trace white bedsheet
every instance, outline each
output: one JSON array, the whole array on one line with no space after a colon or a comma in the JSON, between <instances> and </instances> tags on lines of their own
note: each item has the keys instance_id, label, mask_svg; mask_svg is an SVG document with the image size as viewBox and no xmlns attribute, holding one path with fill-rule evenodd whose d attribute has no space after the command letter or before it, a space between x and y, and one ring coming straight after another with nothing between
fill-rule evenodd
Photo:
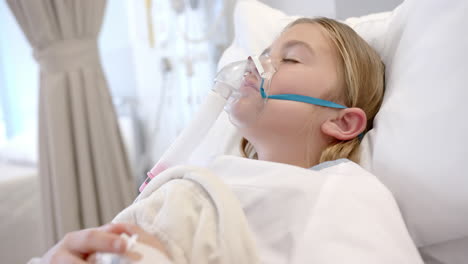
<instances>
[{"instance_id":1,"label":"white bedsheet","mask_svg":"<svg viewBox=\"0 0 468 264\"><path fill-rule=\"evenodd\" d=\"M26 263L31 257L42 255L42 217L40 207L39 183L37 177L37 169L33 167L28 167L4 163L0 163L0 217L1 221L0 230L0 249L1 263Z\"/></svg>"}]
</instances>

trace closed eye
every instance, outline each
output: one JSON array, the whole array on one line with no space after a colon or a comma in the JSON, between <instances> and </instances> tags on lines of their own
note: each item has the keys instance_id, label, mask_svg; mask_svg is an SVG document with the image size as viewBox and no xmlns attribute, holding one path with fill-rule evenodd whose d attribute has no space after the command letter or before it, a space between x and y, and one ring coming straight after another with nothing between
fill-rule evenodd
<instances>
[{"instance_id":1,"label":"closed eye","mask_svg":"<svg viewBox=\"0 0 468 264\"><path fill-rule=\"evenodd\" d=\"M282 62L287 63L299 63L299 61L295 59L288 58L284 58L283 57Z\"/></svg>"}]
</instances>

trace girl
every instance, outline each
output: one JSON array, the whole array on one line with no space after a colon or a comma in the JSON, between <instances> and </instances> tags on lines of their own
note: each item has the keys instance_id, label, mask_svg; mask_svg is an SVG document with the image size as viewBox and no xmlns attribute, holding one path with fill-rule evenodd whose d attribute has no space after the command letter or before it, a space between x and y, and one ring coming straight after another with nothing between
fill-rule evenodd
<instances>
[{"instance_id":1,"label":"girl","mask_svg":"<svg viewBox=\"0 0 468 264\"><path fill-rule=\"evenodd\" d=\"M233 107L232 114L237 121L244 124L238 128L243 135L242 150L246 157L298 166L304 168L331 166L337 162L359 162L359 149L360 137L367 131L372 128L373 120L381 104L384 91L384 66L376 52L348 26L334 20L325 18L301 18L288 25L278 38L265 51L263 55L269 56L276 71L272 78L268 95L285 94L299 95L303 98L319 98L345 107L337 108L316 105L294 100L281 100L269 99L255 122L243 122L248 116L248 109L243 107L245 98L241 97ZM104 227L84 230L71 233L45 254L42 259L43 263L81 263L96 252L111 252L121 254L125 254L125 241L120 238L119 233L140 234L140 241L166 252L159 240L134 225L128 224L112 224ZM255 88L260 80L252 75L246 74L242 89L247 90L251 87ZM252 88L251 93L260 92ZM137 259L138 255L129 257Z\"/></svg>"}]
</instances>

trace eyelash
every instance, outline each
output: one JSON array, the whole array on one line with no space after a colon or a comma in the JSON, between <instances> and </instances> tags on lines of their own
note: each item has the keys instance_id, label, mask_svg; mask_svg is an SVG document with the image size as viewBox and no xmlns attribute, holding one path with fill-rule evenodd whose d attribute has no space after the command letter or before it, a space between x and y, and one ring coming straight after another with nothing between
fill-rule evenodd
<instances>
[{"instance_id":1,"label":"eyelash","mask_svg":"<svg viewBox=\"0 0 468 264\"><path fill-rule=\"evenodd\" d=\"M300 62L294 59L287 58L283 58L282 61L282 62L289 63L298 63Z\"/></svg>"}]
</instances>

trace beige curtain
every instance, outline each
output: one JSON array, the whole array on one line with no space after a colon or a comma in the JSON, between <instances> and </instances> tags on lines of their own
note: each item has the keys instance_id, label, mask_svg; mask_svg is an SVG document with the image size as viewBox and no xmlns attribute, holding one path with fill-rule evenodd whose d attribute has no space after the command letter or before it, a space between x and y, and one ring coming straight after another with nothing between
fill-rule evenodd
<instances>
[{"instance_id":1,"label":"beige curtain","mask_svg":"<svg viewBox=\"0 0 468 264\"><path fill-rule=\"evenodd\" d=\"M103 224L110 221L118 212L131 203L136 193L135 188L120 135L112 102L100 62L97 44L97 38L102 22L106 0L7 0L10 7L33 49L34 55L40 66L39 131L39 166L43 208L45 217L47 242L46 246L50 246L70 231Z\"/></svg>"}]
</instances>

